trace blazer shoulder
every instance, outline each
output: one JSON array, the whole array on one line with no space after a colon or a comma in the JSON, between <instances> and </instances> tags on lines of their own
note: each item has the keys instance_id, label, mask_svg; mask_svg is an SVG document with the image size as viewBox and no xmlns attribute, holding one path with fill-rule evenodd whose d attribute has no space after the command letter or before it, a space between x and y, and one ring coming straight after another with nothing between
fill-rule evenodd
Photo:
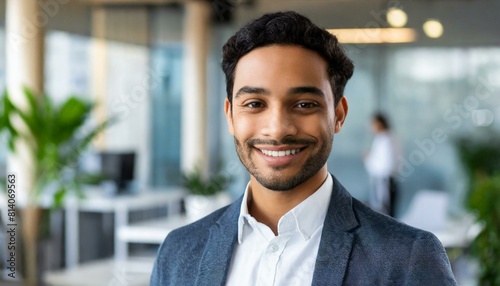
<instances>
[{"instance_id":1,"label":"blazer shoulder","mask_svg":"<svg viewBox=\"0 0 500 286\"><path fill-rule=\"evenodd\" d=\"M190 237L189 241L195 241L204 237L208 235L209 229L215 224L216 224L221 217L227 210L230 206L230 204L196 221L184 226L174 230L169 233L165 240L166 242L168 239L168 243L174 243L177 241L182 241L182 243L186 243L186 237Z\"/></svg>"},{"instance_id":2,"label":"blazer shoulder","mask_svg":"<svg viewBox=\"0 0 500 286\"><path fill-rule=\"evenodd\" d=\"M227 227L230 223L232 217L235 216L233 204L222 208L199 220L180 228L174 230L169 233L161 245L156 256L150 281L150 285L191 285L196 277L201 259L210 236L210 230L217 224L223 224L222 227Z\"/></svg>"},{"instance_id":3,"label":"blazer shoulder","mask_svg":"<svg viewBox=\"0 0 500 286\"><path fill-rule=\"evenodd\" d=\"M401 241L420 239L428 239L440 243L435 236L435 235L427 231L416 228L403 223L393 218L375 211L357 200L353 198L353 209L359 223L360 231L367 231L374 234L396 238Z\"/></svg>"},{"instance_id":4,"label":"blazer shoulder","mask_svg":"<svg viewBox=\"0 0 500 286\"><path fill-rule=\"evenodd\" d=\"M446 252L442 244L435 235L430 232L412 227L387 216L374 211L353 198L353 209L359 223L358 227L354 230L358 241L353 251L352 260L357 261L351 265L360 265L364 263L369 266L363 268L365 272L370 269L377 273L388 273L385 281L391 281L390 285L456 285L456 284Z\"/></svg>"}]
</instances>

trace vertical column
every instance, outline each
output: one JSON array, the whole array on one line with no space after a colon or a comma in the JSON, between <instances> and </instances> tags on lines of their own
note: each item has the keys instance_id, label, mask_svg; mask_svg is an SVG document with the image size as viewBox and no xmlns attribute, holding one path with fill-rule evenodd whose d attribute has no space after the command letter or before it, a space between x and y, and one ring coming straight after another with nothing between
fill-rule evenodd
<instances>
[{"instance_id":1,"label":"vertical column","mask_svg":"<svg viewBox=\"0 0 500 286\"><path fill-rule=\"evenodd\" d=\"M22 1L14 0L8 0L6 5L6 85L11 99L20 109L27 109L28 105L25 97L23 93L23 87L25 86L31 89L37 94L43 91L43 72L44 38L43 23L36 20L41 16L38 4L38 0L26 0ZM19 202L27 203L28 192L32 190L33 186L33 174L34 172L33 155L26 141L20 139L16 143L16 154L10 154L8 158L8 170L11 172L16 172L19 179L19 186L20 193L18 197ZM27 130L19 118L12 118L13 122L17 128Z\"/></svg>"},{"instance_id":2,"label":"vertical column","mask_svg":"<svg viewBox=\"0 0 500 286\"><path fill-rule=\"evenodd\" d=\"M207 168L206 111L207 107L206 90L206 72L208 48L208 35L210 30L211 7L209 1L188 1L185 6L186 10L184 30L185 56L183 83L182 116L181 163L181 168L184 172L192 170L197 164L204 173Z\"/></svg>"},{"instance_id":3,"label":"vertical column","mask_svg":"<svg viewBox=\"0 0 500 286\"><path fill-rule=\"evenodd\" d=\"M38 0L7 0L6 5L6 55L6 86L12 100L18 107L25 110L29 108L27 101L23 93L23 86L31 89L39 95L43 90L44 26L48 21L47 15L40 13L40 8ZM34 154L28 140L20 138L15 142L16 154L9 154L7 161L8 165L8 171L16 173L18 180L17 206L25 206L22 210L22 229L24 244L24 261L26 268L24 285L35 285L37 278L37 249L36 244L38 233L38 223L40 214L36 206L29 203L29 195L33 190L35 173ZM27 132L27 128L20 118L11 118L15 128L22 131Z\"/></svg>"},{"instance_id":4,"label":"vertical column","mask_svg":"<svg viewBox=\"0 0 500 286\"><path fill-rule=\"evenodd\" d=\"M92 87L92 95L94 100L97 104L94 108L93 115L97 122L102 122L106 120L107 116L106 94L107 82L107 48L105 36L106 32L106 11L104 6L96 6L92 8L92 47L91 56L92 74L91 79ZM94 143L97 149L103 150L105 144L105 133L100 133L96 138Z\"/></svg>"}]
</instances>

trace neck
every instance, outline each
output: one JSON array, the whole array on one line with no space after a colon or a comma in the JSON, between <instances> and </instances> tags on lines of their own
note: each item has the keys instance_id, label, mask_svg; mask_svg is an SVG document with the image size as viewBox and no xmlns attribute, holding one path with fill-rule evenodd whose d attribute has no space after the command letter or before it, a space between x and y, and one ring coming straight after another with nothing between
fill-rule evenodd
<instances>
[{"instance_id":1,"label":"neck","mask_svg":"<svg viewBox=\"0 0 500 286\"><path fill-rule=\"evenodd\" d=\"M268 189L262 186L252 175L249 188L252 198L248 204L249 213L258 221L266 225L277 235L277 229L280 218L285 214L310 196L319 189L326 179L328 174L326 165L313 176L303 183L290 190L284 191L277 191Z\"/></svg>"}]
</instances>

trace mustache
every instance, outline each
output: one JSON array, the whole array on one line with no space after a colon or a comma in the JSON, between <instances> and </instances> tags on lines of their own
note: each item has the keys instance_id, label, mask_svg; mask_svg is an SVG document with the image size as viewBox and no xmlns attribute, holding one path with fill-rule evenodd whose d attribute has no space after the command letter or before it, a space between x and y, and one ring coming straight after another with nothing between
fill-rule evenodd
<instances>
[{"instance_id":1,"label":"mustache","mask_svg":"<svg viewBox=\"0 0 500 286\"><path fill-rule=\"evenodd\" d=\"M266 139L262 139L254 138L250 139L246 142L248 146L261 145L271 145L275 146L282 145L314 145L317 143L316 140L308 139L301 139L290 137L286 137L280 140Z\"/></svg>"}]
</instances>

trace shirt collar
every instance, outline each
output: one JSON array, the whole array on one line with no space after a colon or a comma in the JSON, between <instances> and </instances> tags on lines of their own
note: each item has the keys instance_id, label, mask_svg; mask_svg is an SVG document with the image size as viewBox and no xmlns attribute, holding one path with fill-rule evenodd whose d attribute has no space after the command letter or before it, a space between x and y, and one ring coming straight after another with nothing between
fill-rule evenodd
<instances>
[{"instance_id":1,"label":"shirt collar","mask_svg":"<svg viewBox=\"0 0 500 286\"><path fill-rule=\"evenodd\" d=\"M280 221L278 223L278 232L280 235L286 232L296 230L300 233L304 240L308 240L317 229L323 225L326 215L330 199L333 186L333 181L332 177L329 173L326 179L319 189L291 210L281 217ZM249 221L254 219L248 212L248 204L252 198L249 190L250 182L249 182L246 187L240 209L240 213L238 221L238 243L241 244L244 238L244 226L247 224L252 227Z\"/></svg>"},{"instance_id":2,"label":"shirt collar","mask_svg":"<svg viewBox=\"0 0 500 286\"><path fill-rule=\"evenodd\" d=\"M241 244L242 242L243 230L245 223L249 223L248 222L247 220L251 218L251 216L248 211L248 203L250 202L251 196L250 192L249 191L250 182L249 182L246 187L242 201L240 208L240 213L238 221L238 243Z\"/></svg>"}]
</instances>

